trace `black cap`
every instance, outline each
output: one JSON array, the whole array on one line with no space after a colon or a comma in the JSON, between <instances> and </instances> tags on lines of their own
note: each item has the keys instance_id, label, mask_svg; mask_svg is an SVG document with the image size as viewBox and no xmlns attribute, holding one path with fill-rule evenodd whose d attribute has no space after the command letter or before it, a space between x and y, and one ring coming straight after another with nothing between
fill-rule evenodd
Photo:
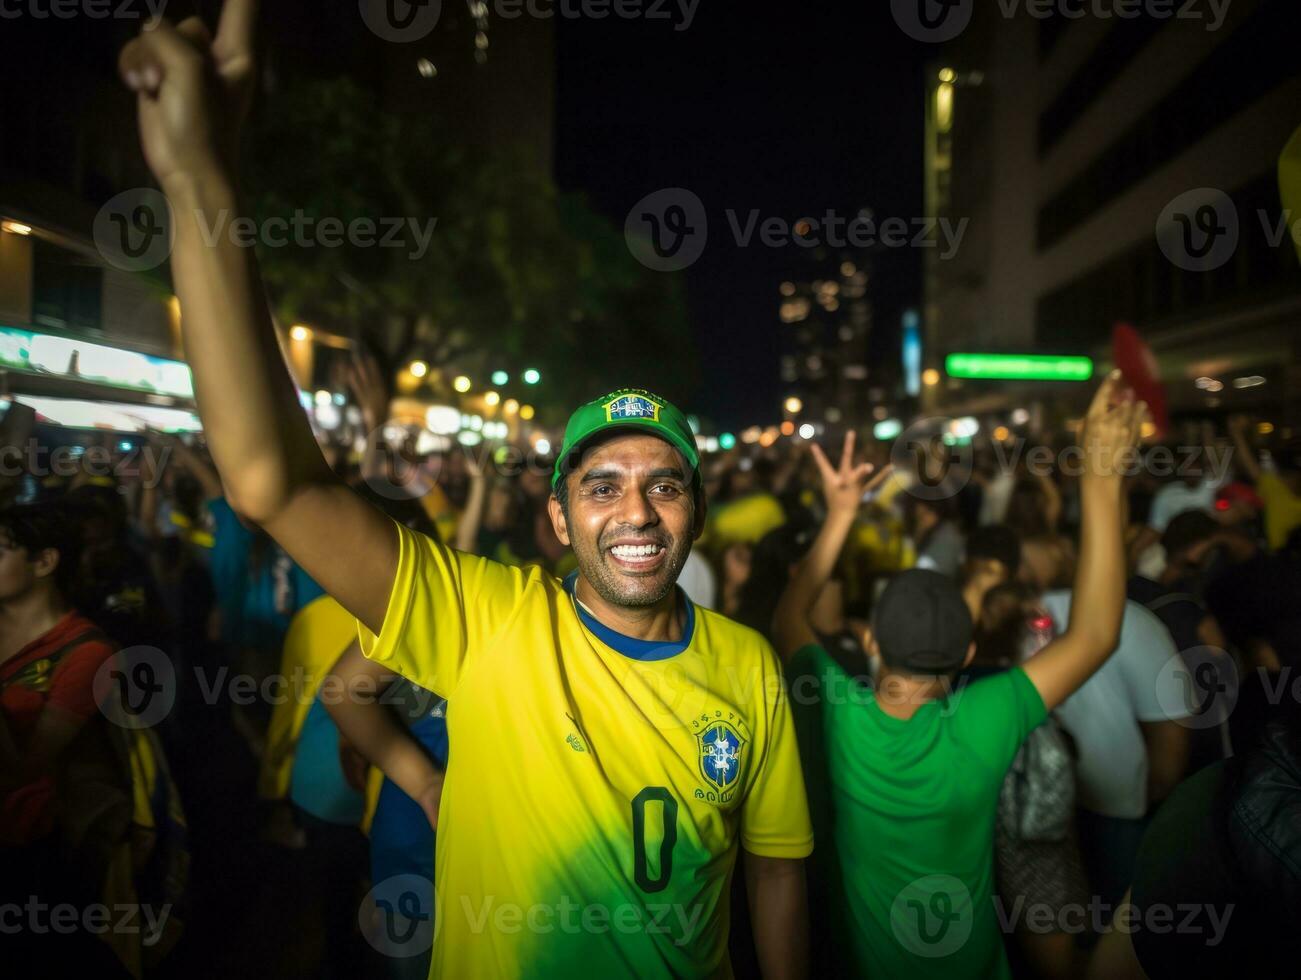
<instances>
[{"instance_id":1,"label":"black cap","mask_svg":"<svg viewBox=\"0 0 1301 980\"><path fill-rule=\"evenodd\" d=\"M913 569L899 574L889 585L878 600L873 618L874 636L886 665L893 670L914 674L943 675L959 669L964 661L972 638L973 626L971 617L957 584L947 576L931 570Z\"/></svg>"}]
</instances>

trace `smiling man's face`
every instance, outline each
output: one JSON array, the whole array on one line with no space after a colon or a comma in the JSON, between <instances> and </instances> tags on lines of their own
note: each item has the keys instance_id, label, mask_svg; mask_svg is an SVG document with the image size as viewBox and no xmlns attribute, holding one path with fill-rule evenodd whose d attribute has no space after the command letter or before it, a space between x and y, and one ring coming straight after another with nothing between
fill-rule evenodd
<instances>
[{"instance_id":1,"label":"smiling man's face","mask_svg":"<svg viewBox=\"0 0 1301 980\"><path fill-rule=\"evenodd\" d=\"M555 497L550 499L550 514L559 539L573 548L581 574L607 603L627 607L652 607L670 593L689 554L695 534L696 516L689 468L679 452L664 440L636 432L607 439L584 451L580 465L567 476L568 505L566 514Z\"/></svg>"}]
</instances>

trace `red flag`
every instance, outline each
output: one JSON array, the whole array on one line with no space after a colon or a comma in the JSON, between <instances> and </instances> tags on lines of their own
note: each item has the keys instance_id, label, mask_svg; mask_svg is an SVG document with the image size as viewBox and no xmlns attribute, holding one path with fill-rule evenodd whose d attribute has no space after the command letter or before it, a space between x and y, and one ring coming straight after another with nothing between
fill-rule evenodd
<instances>
[{"instance_id":1,"label":"red flag","mask_svg":"<svg viewBox=\"0 0 1301 980\"><path fill-rule=\"evenodd\" d=\"M1113 361L1135 393L1136 397L1148 403L1152 420L1159 436L1163 436L1169 428L1166 393L1159 376L1159 368L1154 354L1132 326L1126 323L1116 323L1113 332Z\"/></svg>"}]
</instances>

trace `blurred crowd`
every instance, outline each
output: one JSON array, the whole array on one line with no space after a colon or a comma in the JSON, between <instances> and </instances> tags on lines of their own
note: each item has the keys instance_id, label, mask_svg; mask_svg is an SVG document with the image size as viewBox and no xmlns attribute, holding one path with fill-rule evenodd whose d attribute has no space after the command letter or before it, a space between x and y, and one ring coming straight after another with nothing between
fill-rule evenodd
<instances>
[{"instance_id":1,"label":"blurred crowd","mask_svg":"<svg viewBox=\"0 0 1301 980\"><path fill-rule=\"evenodd\" d=\"M67 905L148 908L135 929L71 929L53 950L33 928L16 937L49 961L97 967L104 976L231 976L246 968L267 976L425 976L427 956L387 956L369 921L381 883L406 874L427 882L422 907L432 903L435 802L411 799L384 778L346 736L347 698L329 698L329 678L341 658L356 657L354 623L269 537L237 518L199 436L103 440L112 473L8 477L0 543L0 903ZM997 891L1005 904L1114 909L1127 895L1170 904L1211 901L1210 865L1237 867L1234 888L1215 899L1241 907L1217 947L1196 946L1192 956L1231 964L1239 944L1299 921L1296 832L1275 863L1236 851L1221 802L1246 785L1270 737L1285 747L1272 764L1301 775L1294 674L1301 664L1301 460L1293 446L1260 444L1254 423L1188 427L1182 441L1149 441L1127 485L1128 602L1115 655L1027 739L1001 786L995 832ZM895 471L866 496L810 618L820 644L859 684L870 685L873 606L894 575L917 566L956 580L975 626L976 654L956 683L1009 670L1067 629L1081 512L1069 432L995 445L985 435L956 446L938 435L891 443L862 440L868 463ZM817 467L803 439L744 445L702 459L708 521L678 582L690 598L771 636L774 610L826 518ZM507 466L492 446L419 454L410 445L355 453L325 446L337 472L375 504L408 527L510 565L539 565L563 577L576 565L547 518L552 459L521 450ZM811 701L794 676L788 678L819 846L808 865L814 960L828 976L843 972L833 853L822 846L827 794L801 714ZM1003 936L1016 976L1075 977L1107 955L1107 915L1078 930L1007 925ZM435 767L447 764L444 701L393 675L373 694ZM1180 936L1148 933L1134 948L1150 975L1184 975ZM740 893L733 900L732 967L741 977L756 972ZM4 422L6 445L58 438L12 404Z\"/></svg>"}]
</instances>

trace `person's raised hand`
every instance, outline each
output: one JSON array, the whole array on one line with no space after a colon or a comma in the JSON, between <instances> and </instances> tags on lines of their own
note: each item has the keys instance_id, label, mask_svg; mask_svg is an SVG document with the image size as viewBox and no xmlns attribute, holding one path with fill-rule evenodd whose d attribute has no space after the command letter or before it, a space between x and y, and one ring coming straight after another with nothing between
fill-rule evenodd
<instances>
[{"instance_id":1,"label":"person's raised hand","mask_svg":"<svg viewBox=\"0 0 1301 980\"><path fill-rule=\"evenodd\" d=\"M215 38L200 19L194 16L174 25L162 18L152 20L119 53L118 70L126 86L137 95L141 143L148 165L165 191L179 182L206 180L223 174L233 179L238 144L255 80L254 33L259 0L226 0Z\"/></svg>"},{"instance_id":2,"label":"person's raised hand","mask_svg":"<svg viewBox=\"0 0 1301 980\"><path fill-rule=\"evenodd\" d=\"M818 444L811 444L810 449L821 476L824 500L829 513L856 513L865 494L879 486L891 471L892 466L886 466L879 471L870 463L854 463L855 432L851 429L845 436L839 466L834 468Z\"/></svg>"},{"instance_id":3,"label":"person's raised hand","mask_svg":"<svg viewBox=\"0 0 1301 980\"><path fill-rule=\"evenodd\" d=\"M1119 371L1113 371L1104 381L1096 393L1085 417L1080 440L1085 459L1084 477L1096 479L1121 479L1129 469L1140 438L1143 424L1149 417L1146 403L1134 400L1132 390L1123 384Z\"/></svg>"},{"instance_id":4,"label":"person's raised hand","mask_svg":"<svg viewBox=\"0 0 1301 980\"><path fill-rule=\"evenodd\" d=\"M363 416L363 422L369 432L373 433L388 420L389 394L383 373L376 358L358 346L344 369L345 381Z\"/></svg>"}]
</instances>

